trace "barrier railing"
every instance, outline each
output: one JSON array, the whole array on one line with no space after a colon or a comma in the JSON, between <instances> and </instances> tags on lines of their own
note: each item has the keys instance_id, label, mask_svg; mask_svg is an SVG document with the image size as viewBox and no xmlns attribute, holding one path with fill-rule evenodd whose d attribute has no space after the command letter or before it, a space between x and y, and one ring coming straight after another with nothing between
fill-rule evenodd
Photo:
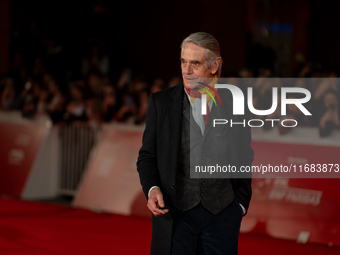
<instances>
[{"instance_id":1,"label":"barrier railing","mask_svg":"<svg viewBox=\"0 0 340 255\"><path fill-rule=\"evenodd\" d=\"M88 159L90 153L96 141L97 131L88 124L86 123L74 123L70 124L60 125L59 130L59 157L60 161L59 167L60 171L59 180L59 189L60 194L65 195L74 195L76 191L81 178L84 171L86 163Z\"/></svg>"}]
</instances>

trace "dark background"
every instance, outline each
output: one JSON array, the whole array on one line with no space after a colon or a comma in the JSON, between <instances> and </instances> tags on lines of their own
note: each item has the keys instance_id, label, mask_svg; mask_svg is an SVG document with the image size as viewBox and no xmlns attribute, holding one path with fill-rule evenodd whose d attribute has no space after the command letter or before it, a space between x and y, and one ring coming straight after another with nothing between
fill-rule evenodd
<instances>
[{"instance_id":1,"label":"dark background","mask_svg":"<svg viewBox=\"0 0 340 255\"><path fill-rule=\"evenodd\" d=\"M295 76L300 66L307 61L319 62L324 68L338 68L340 56L340 39L339 32L340 18L338 14L340 2L335 0L318 1L314 0L263 0L211 1L202 0L196 1L178 0L170 1L78 1L52 0L48 1L32 0L0 0L1 7L1 35L2 41L0 48L2 53L0 73L6 73L14 55L18 51L23 52L25 65L30 65L30 54L36 54L43 48L33 42L42 39L49 38L62 47L64 64L60 67L61 72L71 69L73 76L77 76L80 59L86 55L91 44L95 43L111 57L110 74L115 78L124 67L129 66L135 71L167 80L176 75L180 75L179 57L181 40L192 32L205 31L214 35L220 42L224 61L223 74L228 75L236 73L243 67L253 68L256 72L257 68L266 66L274 69L276 74L284 77ZM34 34L30 33L31 24L36 27ZM94 10L97 5L103 6L105 10ZM267 27L267 34L260 28Z\"/></svg>"}]
</instances>

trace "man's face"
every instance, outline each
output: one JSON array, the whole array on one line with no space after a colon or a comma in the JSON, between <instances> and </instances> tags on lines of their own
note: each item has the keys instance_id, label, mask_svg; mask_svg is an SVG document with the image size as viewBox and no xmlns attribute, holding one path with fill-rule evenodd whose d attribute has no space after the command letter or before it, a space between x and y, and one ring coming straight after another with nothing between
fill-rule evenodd
<instances>
[{"instance_id":1,"label":"man's face","mask_svg":"<svg viewBox=\"0 0 340 255\"><path fill-rule=\"evenodd\" d=\"M199 85L197 82L193 82L195 78L212 78L217 71L218 67L214 64L210 69L207 65L206 53L206 49L188 41L183 47L181 53L181 66L183 82L185 87L189 89L189 88L193 89Z\"/></svg>"}]
</instances>

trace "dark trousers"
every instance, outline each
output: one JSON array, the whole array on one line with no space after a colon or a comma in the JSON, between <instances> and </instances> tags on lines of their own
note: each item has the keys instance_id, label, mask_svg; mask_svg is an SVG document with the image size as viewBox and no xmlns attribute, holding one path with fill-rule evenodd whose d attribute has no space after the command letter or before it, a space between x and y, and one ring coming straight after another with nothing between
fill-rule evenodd
<instances>
[{"instance_id":1,"label":"dark trousers","mask_svg":"<svg viewBox=\"0 0 340 255\"><path fill-rule=\"evenodd\" d=\"M204 255L238 255L238 240L241 220L242 218L242 209L235 198L234 200L230 205L217 215L213 214L203 207L201 203L195 207L185 212L175 209L173 230L172 247L171 255L193 255L197 254Z\"/></svg>"}]
</instances>

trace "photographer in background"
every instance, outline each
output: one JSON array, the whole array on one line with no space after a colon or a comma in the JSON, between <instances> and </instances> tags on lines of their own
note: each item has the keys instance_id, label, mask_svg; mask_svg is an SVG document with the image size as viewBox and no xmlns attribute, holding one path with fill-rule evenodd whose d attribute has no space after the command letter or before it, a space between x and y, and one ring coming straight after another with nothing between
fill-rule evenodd
<instances>
[{"instance_id":1,"label":"photographer in background","mask_svg":"<svg viewBox=\"0 0 340 255\"><path fill-rule=\"evenodd\" d=\"M327 90L329 91L326 91L323 97L323 102L324 110L319 122L319 133L321 137L324 137L330 135L332 131L336 128L339 129L340 127L339 108L338 99L338 95L336 91L332 90Z\"/></svg>"},{"instance_id":2,"label":"photographer in background","mask_svg":"<svg viewBox=\"0 0 340 255\"><path fill-rule=\"evenodd\" d=\"M16 88L15 83L13 78L9 77L5 77L1 79L0 84L0 110L4 111L8 111L13 110L15 106L16 94Z\"/></svg>"},{"instance_id":3,"label":"photographer in background","mask_svg":"<svg viewBox=\"0 0 340 255\"><path fill-rule=\"evenodd\" d=\"M102 118L104 122L108 122L112 121L115 117L117 113L117 96L116 92L114 88L111 84L106 84L103 89L103 96L100 109L101 111Z\"/></svg>"},{"instance_id":4,"label":"photographer in background","mask_svg":"<svg viewBox=\"0 0 340 255\"><path fill-rule=\"evenodd\" d=\"M33 118L35 115L36 111L37 97L38 97L37 92L37 85L31 78L27 78L23 89L21 93L17 99L16 100L15 105L15 109L20 110L22 114L23 117L28 118Z\"/></svg>"}]
</instances>

